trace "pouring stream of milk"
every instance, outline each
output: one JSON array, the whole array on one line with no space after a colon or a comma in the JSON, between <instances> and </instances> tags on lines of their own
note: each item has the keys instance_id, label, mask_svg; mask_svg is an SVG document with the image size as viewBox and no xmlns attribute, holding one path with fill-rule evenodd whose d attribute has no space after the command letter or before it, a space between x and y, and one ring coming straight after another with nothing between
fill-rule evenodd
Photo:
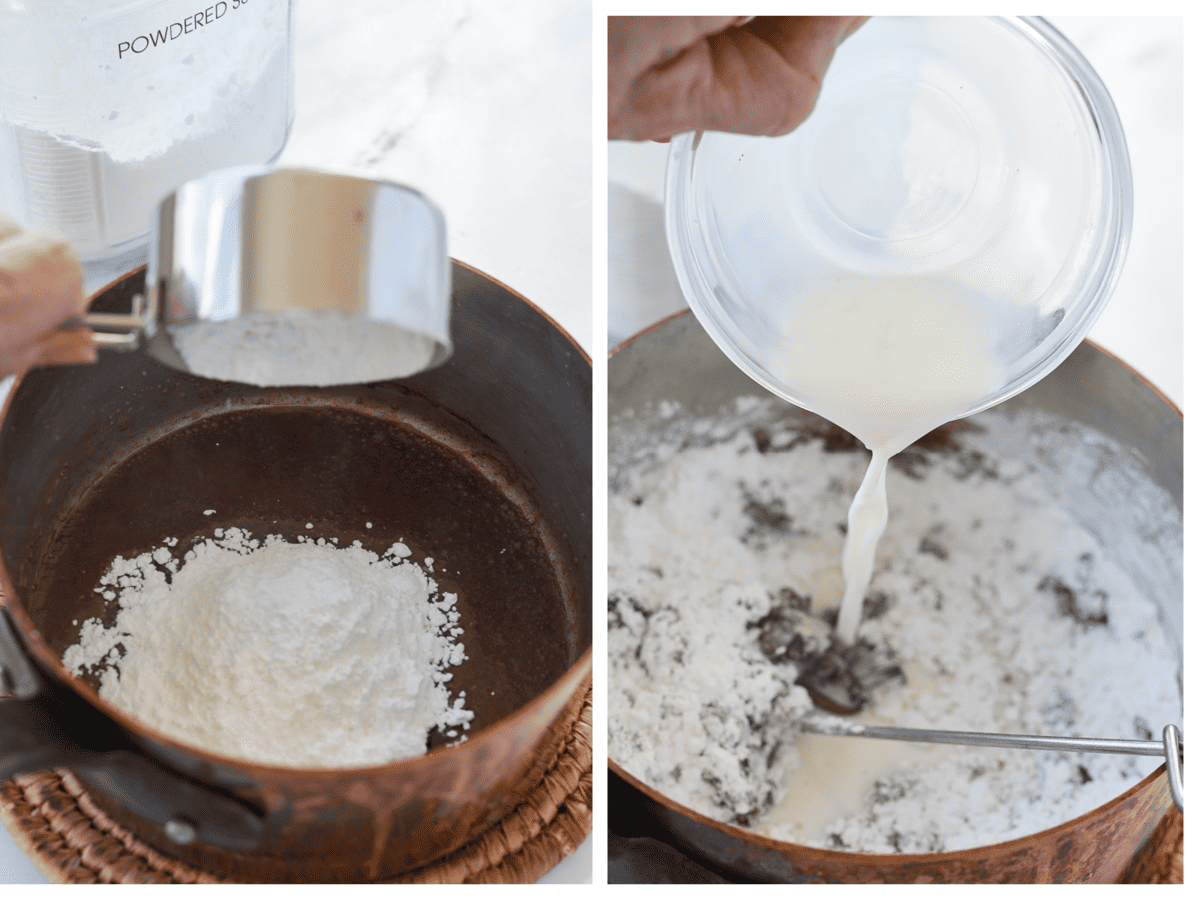
<instances>
[{"instance_id":1,"label":"pouring stream of milk","mask_svg":"<svg viewBox=\"0 0 1200 900\"><path fill-rule=\"evenodd\" d=\"M785 352L775 368L778 377L806 399L806 406L858 437L872 453L871 463L851 506L842 562L845 585L836 634L847 645L855 640L878 543L888 520L885 477L887 460L928 432L959 416L1003 385L1007 369L997 354L985 300L964 289L930 279L845 276L821 285L794 308L782 342Z\"/></svg>"}]
</instances>

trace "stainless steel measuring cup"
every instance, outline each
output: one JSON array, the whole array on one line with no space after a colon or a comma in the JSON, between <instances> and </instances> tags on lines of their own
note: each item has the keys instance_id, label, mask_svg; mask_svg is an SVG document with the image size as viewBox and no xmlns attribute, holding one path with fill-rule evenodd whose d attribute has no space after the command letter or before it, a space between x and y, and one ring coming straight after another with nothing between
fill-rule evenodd
<instances>
[{"instance_id":1,"label":"stainless steel measuring cup","mask_svg":"<svg viewBox=\"0 0 1200 900\"><path fill-rule=\"evenodd\" d=\"M439 210L419 192L395 183L309 169L242 167L218 171L182 185L158 204L152 221L146 294L129 314L90 313L82 319L104 347L133 348L144 343L148 353L169 367L190 371L172 339L169 326L198 322L218 323L256 314L337 313L380 325L397 326L430 342L429 369L445 361L451 353L449 264L444 220Z\"/></svg>"}]
</instances>

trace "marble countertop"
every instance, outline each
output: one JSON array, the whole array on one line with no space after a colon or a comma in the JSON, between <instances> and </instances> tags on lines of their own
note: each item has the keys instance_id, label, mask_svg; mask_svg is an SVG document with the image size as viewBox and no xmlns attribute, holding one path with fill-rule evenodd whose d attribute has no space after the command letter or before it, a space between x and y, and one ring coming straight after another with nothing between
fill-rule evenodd
<instances>
[{"instance_id":1,"label":"marble countertop","mask_svg":"<svg viewBox=\"0 0 1200 900\"><path fill-rule=\"evenodd\" d=\"M592 314L591 68L592 8L588 0L523 0L501 4L470 0L423 3L412 0L305 0L296 4L294 74L296 121L279 163L336 170L406 183L428 195L446 215L450 255L509 285L553 318L590 354ZM0 883L41 883L45 880L0 827ZM582 847L542 879L554 883L590 882L593 840L589 837Z\"/></svg>"},{"instance_id":2,"label":"marble countertop","mask_svg":"<svg viewBox=\"0 0 1200 900\"><path fill-rule=\"evenodd\" d=\"M587 350L591 341L592 244L591 151L591 5L585 0L526 0L503 4L458 0L433 4L390 0L305 0L297 5L295 64L296 119L280 164L315 165L395 180L420 189L445 212L450 254L507 284L557 320Z\"/></svg>"}]
</instances>

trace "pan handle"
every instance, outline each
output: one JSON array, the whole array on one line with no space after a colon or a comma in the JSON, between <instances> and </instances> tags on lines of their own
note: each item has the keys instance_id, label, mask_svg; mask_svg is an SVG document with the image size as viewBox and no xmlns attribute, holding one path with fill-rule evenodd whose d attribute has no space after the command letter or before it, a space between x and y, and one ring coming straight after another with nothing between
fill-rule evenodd
<instances>
[{"instance_id":1,"label":"pan handle","mask_svg":"<svg viewBox=\"0 0 1200 900\"><path fill-rule=\"evenodd\" d=\"M29 699L37 695L41 688L41 683L35 669L22 650L9 621L7 610L0 603L0 696L10 694L20 700Z\"/></svg>"},{"instance_id":2,"label":"pan handle","mask_svg":"<svg viewBox=\"0 0 1200 900\"><path fill-rule=\"evenodd\" d=\"M81 699L63 689L45 682L19 647L6 611L0 606L0 689L9 691L9 699L0 699L0 779L19 773L65 767L85 775L89 782L128 810L162 827L169 838L179 844L198 843L238 851L246 851L260 844L265 831L264 818L242 802L197 783L153 761L128 740L112 721ZM95 744L89 747L75 738L86 733Z\"/></svg>"}]
</instances>

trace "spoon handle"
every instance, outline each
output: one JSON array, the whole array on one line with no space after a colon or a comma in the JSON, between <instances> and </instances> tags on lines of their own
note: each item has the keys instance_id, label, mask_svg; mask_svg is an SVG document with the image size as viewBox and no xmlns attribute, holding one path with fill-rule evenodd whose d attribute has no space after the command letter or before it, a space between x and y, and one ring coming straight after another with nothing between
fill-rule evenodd
<instances>
[{"instance_id":1,"label":"spoon handle","mask_svg":"<svg viewBox=\"0 0 1200 900\"><path fill-rule=\"evenodd\" d=\"M1162 741L1022 735L851 724L833 727L805 726L807 732L835 736L846 736L917 742L1009 748L1095 752L1162 757L1166 759L1172 796L1177 807L1182 811L1182 768L1183 746L1181 733L1177 726L1169 725L1164 729Z\"/></svg>"}]
</instances>

